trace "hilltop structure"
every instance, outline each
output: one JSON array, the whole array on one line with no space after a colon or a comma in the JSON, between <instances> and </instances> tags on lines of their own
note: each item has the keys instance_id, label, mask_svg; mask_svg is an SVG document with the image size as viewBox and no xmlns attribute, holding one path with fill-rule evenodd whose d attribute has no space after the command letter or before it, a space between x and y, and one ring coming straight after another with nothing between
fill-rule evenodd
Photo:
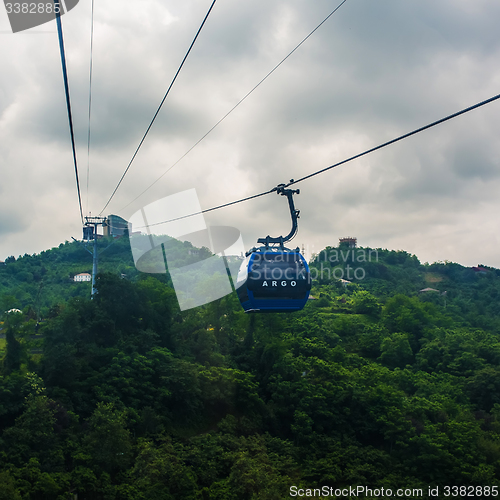
<instances>
[{"instance_id":1,"label":"hilltop structure","mask_svg":"<svg viewBox=\"0 0 500 500\"><path fill-rule=\"evenodd\" d=\"M109 215L106 221L107 225L103 227L103 236L110 236L114 237L123 236L128 229L128 222L124 219L116 215Z\"/></svg>"},{"instance_id":2,"label":"hilltop structure","mask_svg":"<svg viewBox=\"0 0 500 500\"><path fill-rule=\"evenodd\" d=\"M343 244L348 244L349 248L356 248L357 246L357 238L355 237L345 237L339 239L339 246Z\"/></svg>"}]
</instances>

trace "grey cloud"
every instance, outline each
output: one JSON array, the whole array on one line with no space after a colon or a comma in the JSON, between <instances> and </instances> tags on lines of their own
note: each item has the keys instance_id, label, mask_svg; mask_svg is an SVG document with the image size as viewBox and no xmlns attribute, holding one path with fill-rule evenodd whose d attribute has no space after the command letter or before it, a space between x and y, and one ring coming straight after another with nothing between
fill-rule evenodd
<instances>
[{"instance_id":1,"label":"grey cloud","mask_svg":"<svg viewBox=\"0 0 500 500\"><path fill-rule=\"evenodd\" d=\"M150 191L125 210L130 212L169 194L195 187L205 208L253 194L327 166L494 94L499 76L496 61L500 46L496 27L500 6L495 0L402 2L398 0L350 0L244 103ZM475 237L473 218L492 221L497 205L499 147L496 140L497 114L493 105L301 184L296 206L301 210L300 231L294 243L334 244L347 231L376 246L397 245L439 256L440 228L445 227L451 242ZM109 210L118 212L185 152L315 26L336 6L328 0L256 2L218 2L201 36L149 136ZM195 0L187 2L150 2L134 15L132 3L112 1L96 9L90 199L90 211L99 211L111 193L144 132L209 5ZM54 236L54 244L80 233L60 65L55 34L38 37L0 39L9 50L0 52L3 79L0 94L0 124L5 132L0 173L12 193L11 211L28 220L30 211L16 200L28 195L40 217L62 217ZM63 19L83 190L85 199L89 18L80 4ZM272 195L206 215L208 223L239 227L248 247L259 237L288 233L290 221L285 199ZM16 235L15 243L0 245L2 255L39 251L48 243L36 228ZM22 188L5 173L23 168L28 181ZM46 201L49 190L64 200L66 214L60 213L60 203ZM464 262L470 258L470 248L464 245L453 254ZM500 265L490 247L483 248L492 265ZM436 241L426 247L419 243L427 235ZM39 159L32 166L27 158Z\"/></svg>"}]
</instances>

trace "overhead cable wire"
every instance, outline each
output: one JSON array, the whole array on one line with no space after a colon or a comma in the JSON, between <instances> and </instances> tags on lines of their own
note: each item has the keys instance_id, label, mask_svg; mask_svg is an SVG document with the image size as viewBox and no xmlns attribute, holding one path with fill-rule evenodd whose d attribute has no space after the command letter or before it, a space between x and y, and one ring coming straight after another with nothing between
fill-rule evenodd
<instances>
[{"instance_id":1,"label":"overhead cable wire","mask_svg":"<svg viewBox=\"0 0 500 500\"><path fill-rule=\"evenodd\" d=\"M298 183L359 158L414 135L438 125L464 114L468 112L500 99L500 94L497 95L438 120L391 140L327 167L307 175L296 180L292 180L283 187L287 187ZM160 222L146 226L149 227L163 224L187 218L212 211L243 202L278 191L276 187L268 191L204 210L173 219Z\"/></svg>"},{"instance_id":2,"label":"overhead cable wire","mask_svg":"<svg viewBox=\"0 0 500 500\"><path fill-rule=\"evenodd\" d=\"M92 85L93 63L93 43L94 21L94 0L92 0L91 5L91 22L90 45L90 56L89 79L89 95L88 118L87 157L87 172L86 201L86 212L88 212L89 188L90 166L90 154L91 132L91 120L92 98Z\"/></svg>"},{"instance_id":3,"label":"overhead cable wire","mask_svg":"<svg viewBox=\"0 0 500 500\"><path fill-rule=\"evenodd\" d=\"M213 1L205 17L192 42L177 71L171 83L149 125L130 161L119 181L112 194L99 214L102 214L109 204L120 186L125 176L129 170L142 145L146 138L163 105L181 70L206 22L217 0L213 0Z\"/></svg>"},{"instance_id":4,"label":"overhead cable wire","mask_svg":"<svg viewBox=\"0 0 500 500\"><path fill-rule=\"evenodd\" d=\"M325 168L305 176L287 184L287 187L293 184L296 184L310 178L325 172L329 170L378 150L414 135L440 124L480 107L499 99L500 99L500 94L499 94L488 99L469 107L436 121L391 140L347 159Z\"/></svg>"},{"instance_id":5,"label":"overhead cable wire","mask_svg":"<svg viewBox=\"0 0 500 500\"><path fill-rule=\"evenodd\" d=\"M71 140L73 157L76 180L78 198L82 225L84 221L82 204L78 170L77 158L74 134L72 114L68 79L65 54L64 46L63 33L61 19L61 6L58 0L54 0L55 10L57 11L56 18L61 59L63 76L68 116Z\"/></svg>"},{"instance_id":6,"label":"overhead cable wire","mask_svg":"<svg viewBox=\"0 0 500 500\"><path fill-rule=\"evenodd\" d=\"M238 107L263 83L295 52L324 24L334 15L347 0L343 0L339 5L298 44L276 65L242 98L218 121L194 144L177 160L159 177L135 198L124 207L121 210L126 208L144 194L158 182L196 147L216 128Z\"/></svg>"},{"instance_id":7,"label":"overhead cable wire","mask_svg":"<svg viewBox=\"0 0 500 500\"><path fill-rule=\"evenodd\" d=\"M149 224L145 226L141 226L133 229L138 229L147 228L163 224L168 223L198 215L219 209L223 208L256 198L269 194L276 191L276 188L271 189L271 190L254 195L235 201L231 202L204 210L183 216L168 220L156 223Z\"/></svg>"}]
</instances>

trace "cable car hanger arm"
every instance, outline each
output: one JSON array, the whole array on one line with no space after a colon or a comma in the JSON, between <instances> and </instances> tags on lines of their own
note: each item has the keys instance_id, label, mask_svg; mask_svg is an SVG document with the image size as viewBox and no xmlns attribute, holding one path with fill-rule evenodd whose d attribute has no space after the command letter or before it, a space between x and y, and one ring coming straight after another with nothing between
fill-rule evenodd
<instances>
[{"instance_id":1,"label":"cable car hanger arm","mask_svg":"<svg viewBox=\"0 0 500 500\"><path fill-rule=\"evenodd\" d=\"M293 198L293 194L300 194L300 190L286 189L287 185L283 184L280 184L271 190L271 192L275 191L279 195L286 196L288 200L292 222L292 228L288 235L284 237L282 236L274 238L268 235L266 238L258 238L258 243L264 244L267 249L272 243L279 244L282 248L284 243L290 241L296 234L298 230L298 220L300 211L295 209ZM291 178L290 183L291 184L295 181Z\"/></svg>"}]
</instances>

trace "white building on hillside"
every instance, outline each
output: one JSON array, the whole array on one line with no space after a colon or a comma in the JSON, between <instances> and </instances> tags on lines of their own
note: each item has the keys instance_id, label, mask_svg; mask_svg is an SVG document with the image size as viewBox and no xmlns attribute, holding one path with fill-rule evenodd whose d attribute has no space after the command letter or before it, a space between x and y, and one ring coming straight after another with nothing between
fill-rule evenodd
<instances>
[{"instance_id":1,"label":"white building on hillside","mask_svg":"<svg viewBox=\"0 0 500 500\"><path fill-rule=\"evenodd\" d=\"M91 281L91 275L88 273L81 273L76 275L73 277L74 282L87 282Z\"/></svg>"}]
</instances>

